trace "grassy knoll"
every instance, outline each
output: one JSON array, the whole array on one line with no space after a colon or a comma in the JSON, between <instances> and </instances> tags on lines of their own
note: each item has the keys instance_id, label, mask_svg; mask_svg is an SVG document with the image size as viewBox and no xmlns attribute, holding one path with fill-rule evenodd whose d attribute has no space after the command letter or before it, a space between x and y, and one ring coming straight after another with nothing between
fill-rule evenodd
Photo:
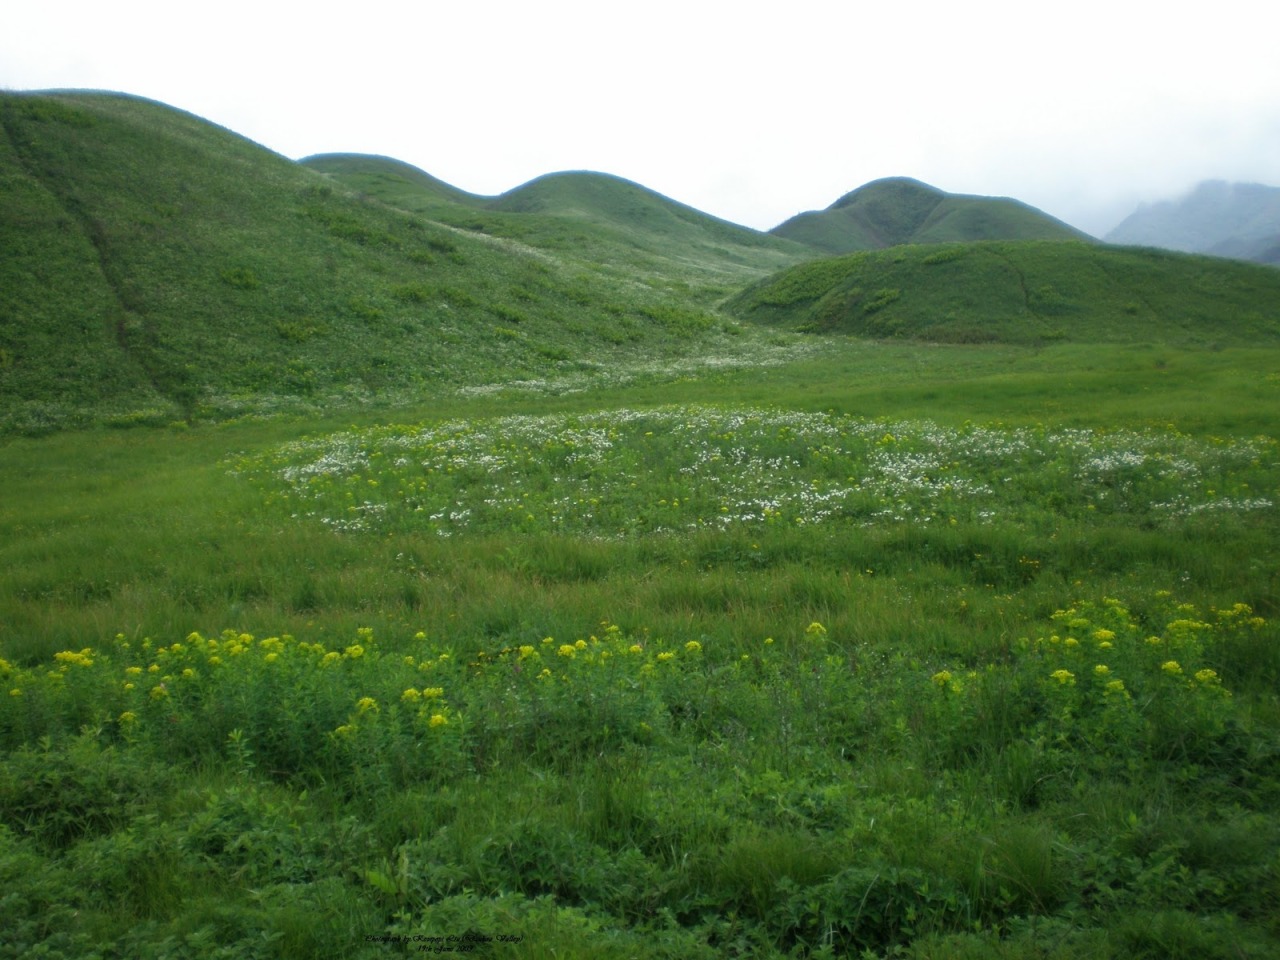
<instances>
[{"instance_id":1,"label":"grassy knoll","mask_svg":"<svg viewBox=\"0 0 1280 960\"><path fill-rule=\"evenodd\" d=\"M817 353L792 364L639 376L595 390L527 385L397 409L8 439L0 457L0 747L0 864L4 955L385 957L451 946L482 956L1267 957L1280 945L1280 773L1277 386L1274 349L1203 351L1170 346L942 346L813 338Z\"/></svg>"},{"instance_id":2,"label":"grassy knoll","mask_svg":"<svg viewBox=\"0 0 1280 960\"><path fill-rule=\"evenodd\" d=\"M833 255L901 245L994 240L1088 240L1088 236L1036 209L1013 199L952 195L910 178L896 177L875 181L846 194L825 210L802 213L771 229L770 234L796 241Z\"/></svg>"},{"instance_id":3,"label":"grassy knoll","mask_svg":"<svg viewBox=\"0 0 1280 960\"><path fill-rule=\"evenodd\" d=\"M1032 344L1059 341L1083 343L1168 343L1202 346L1275 342L1280 298L1280 273L1270 268L1217 259L1135 248L1117 248L1081 243L1044 241L1017 243L1002 242L907 246L820 260L792 267L754 285L728 303L728 310L742 317L787 328L881 338L911 338L953 343L992 342Z\"/></svg>"}]
</instances>

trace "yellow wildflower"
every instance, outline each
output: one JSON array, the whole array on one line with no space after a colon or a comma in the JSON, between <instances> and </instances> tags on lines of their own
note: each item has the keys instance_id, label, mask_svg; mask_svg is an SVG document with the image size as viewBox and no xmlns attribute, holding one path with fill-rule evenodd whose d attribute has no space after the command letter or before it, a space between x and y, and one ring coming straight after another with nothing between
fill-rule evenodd
<instances>
[{"instance_id":1,"label":"yellow wildflower","mask_svg":"<svg viewBox=\"0 0 1280 960\"><path fill-rule=\"evenodd\" d=\"M931 681L940 688L944 688L952 681L952 675L947 669L936 673L932 676Z\"/></svg>"},{"instance_id":2,"label":"yellow wildflower","mask_svg":"<svg viewBox=\"0 0 1280 960\"><path fill-rule=\"evenodd\" d=\"M1215 670L1206 668L1196 672L1195 679L1201 683L1210 684L1219 682L1219 678Z\"/></svg>"},{"instance_id":3,"label":"yellow wildflower","mask_svg":"<svg viewBox=\"0 0 1280 960\"><path fill-rule=\"evenodd\" d=\"M123 725L131 724L137 720L136 714L132 711L123 711L118 718L118 722Z\"/></svg>"},{"instance_id":4,"label":"yellow wildflower","mask_svg":"<svg viewBox=\"0 0 1280 960\"><path fill-rule=\"evenodd\" d=\"M820 623L815 621L810 624L805 630L806 635L816 639L826 635L828 630Z\"/></svg>"},{"instance_id":5,"label":"yellow wildflower","mask_svg":"<svg viewBox=\"0 0 1280 960\"><path fill-rule=\"evenodd\" d=\"M444 691L442 687L433 687L431 688L424 688L421 692L422 697L425 699L431 699L443 697Z\"/></svg>"},{"instance_id":6,"label":"yellow wildflower","mask_svg":"<svg viewBox=\"0 0 1280 960\"><path fill-rule=\"evenodd\" d=\"M1108 675L1110 671L1108 666L1104 664L1097 664L1094 669L1094 673L1098 676L1102 677Z\"/></svg>"},{"instance_id":7,"label":"yellow wildflower","mask_svg":"<svg viewBox=\"0 0 1280 960\"><path fill-rule=\"evenodd\" d=\"M348 658L353 659L357 659L364 656L365 650L363 646L357 643L346 647L343 655Z\"/></svg>"},{"instance_id":8,"label":"yellow wildflower","mask_svg":"<svg viewBox=\"0 0 1280 960\"><path fill-rule=\"evenodd\" d=\"M1066 685L1073 685L1075 681L1074 674L1067 670L1062 669L1051 672L1050 677L1056 680L1059 684Z\"/></svg>"},{"instance_id":9,"label":"yellow wildflower","mask_svg":"<svg viewBox=\"0 0 1280 960\"><path fill-rule=\"evenodd\" d=\"M278 653L273 651L266 654L264 658L266 663L272 663L278 660Z\"/></svg>"},{"instance_id":10,"label":"yellow wildflower","mask_svg":"<svg viewBox=\"0 0 1280 960\"><path fill-rule=\"evenodd\" d=\"M643 648L639 643L633 644L628 648L628 652L635 654L639 654L643 652Z\"/></svg>"},{"instance_id":11,"label":"yellow wildflower","mask_svg":"<svg viewBox=\"0 0 1280 960\"><path fill-rule=\"evenodd\" d=\"M532 645L522 645L518 648L518 652L520 659L525 659L535 654L536 650Z\"/></svg>"},{"instance_id":12,"label":"yellow wildflower","mask_svg":"<svg viewBox=\"0 0 1280 960\"><path fill-rule=\"evenodd\" d=\"M665 651L658 654L656 659L660 662L666 662L674 659L675 655L673 652Z\"/></svg>"},{"instance_id":13,"label":"yellow wildflower","mask_svg":"<svg viewBox=\"0 0 1280 960\"><path fill-rule=\"evenodd\" d=\"M126 676L137 676L142 673L142 669L137 666L130 666L125 669Z\"/></svg>"},{"instance_id":14,"label":"yellow wildflower","mask_svg":"<svg viewBox=\"0 0 1280 960\"><path fill-rule=\"evenodd\" d=\"M448 720L446 716L440 713L430 715L429 726L434 728L448 724Z\"/></svg>"},{"instance_id":15,"label":"yellow wildflower","mask_svg":"<svg viewBox=\"0 0 1280 960\"><path fill-rule=\"evenodd\" d=\"M1171 660L1163 663L1161 666L1162 671L1171 675L1177 675L1182 673L1182 669L1180 665L1177 661Z\"/></svg>"},{"instance_id":16,"label":"yellow wildflower","mask_svg":"<svg viewBox=\"0 0 1280 960\"><path fill-rule=\"evenodd\" d=\"M1105 693L1109 695L1112 694L1126 694L1124 684L1122 680L1117 679L1108 682L1105 686Z\"/></svg>"},{"instance_id":17,"label":"yellow wildflower","mask_svg":"<svg viewBox=\"0 0 1280 960\"><path fill-rule=\"evenodd\" d=\"M357 701L356 706L358 713L363 714L369 712L377 712L379 708L376 700L370 697L362 697Z\"/></svg>"},{"instance_id":18,"label":"yellow wildflower","mask_svg":"<svg viewBox=\"0 0 1280 960\"><path fill-rule=\"evenodd\" d=\"M157 701L165 699L169 696L167 689L163 684L157 686L152 688L149 694L150 698Z\"/></svg>"},{"instance_id":19,"label":"yellow wildflower","mask_svg":"<svg viewBox=\"0 0 1280 960\"><path fill-rule=\"evenodd\" d=\"M576 649L574 645L564 644L559 647L557 651L558 655L563 657L572 658L576 656Z\"/></svg>"},{"instance_id":20,"label":"yellow wildflower","mask_svg":"<svg viewBox=\"0 0 1280 960\"><path fill-rule=\"evenodd\" d=\"M584 650L587 646L587 641L580 639L575 642L574 647L578 650ZM593 636L593 640L595 639Z\"/></svg>"},{"instance_id":21,"label":"yellow wildflower","mask_svg":"<svg viewBox=\"0 0 1280 960\"><path fill-rule=\"evenodd\" d=\"M1093 635L1096 640L1103 642L1114 640L1116 635L1112 630L1101 628L1094 631Z\"/></svg>"},{"instance_id":22,"label":"yellow wildflower","mask_svg":"<svg viewBox=\"0 0 1280 960\"><path fill-rule=\"evenodd\" d=\"M702 647L699 641L691 640L685 644L686 651L690 653L696 653L701 651Z\"/></svg>"},{"instance_id":23,"label":"yellow wildflower","mask_svg":"<svg viewBox=\"0 0 1280 960\"><path fill-rule=\"evenodd\" d=\"M330 664L340 659L341 655L334 651L329 651L321 660L321 664L326 665Z\"/></svg>"},{"instance_id":24,"label":"yellow wildflower","mask_svg":"<svg viewBox=\"0 0 1280 960\"><path fill-rule=\"evenodd\" d=\"M196 675L194 669L190 668L185 668L182 672L182 677L186 679L194 679Z\"/></svg>"},{"instance_id":25,"label":"yellow wildflower","mask_svg":"<svg viewBox=\"0 0 1280 960\"><path fill-rule=\"evenodd\" d=\"M401 699L404 702L416 702L420 700L421 696L417 690L412 688L404 690Z\"/></svg>"},{"instance_id":26,"label":"yellow wildflower","mask_svg":"<svg viewBox=\"0 0 1280 960\"><path fill-rule=\"evenodd\" d=\"M12 697L20 697L23 695L21 689L17 688L14 688L9 691L9 695Z\"/></svg>"}]
</instances>

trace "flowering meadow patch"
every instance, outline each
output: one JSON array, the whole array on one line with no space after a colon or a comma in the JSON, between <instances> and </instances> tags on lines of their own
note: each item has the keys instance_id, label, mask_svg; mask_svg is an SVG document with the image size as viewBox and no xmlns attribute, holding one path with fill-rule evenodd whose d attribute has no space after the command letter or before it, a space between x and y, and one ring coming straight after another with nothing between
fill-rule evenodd
<instances>
[{"instance_id":1,"label":"flowering meadow patch","mask_svg":"<svg viewBox=\"0 0 1280 960\"><path fill-rule=\"evenodd\" d=\"M306 906L360 903L370 919L395 901L393 932L441 935L459 921L432 909L475 910L497 895L622 918L639 893L672 915L693 902L707 917L657 931L683 944L665 956L717 956L724 904L739 904L754 935L770 943L815 945L830 934L845 948L928 933L953 934L1014 926L1032 912L1086 919L1153 897L1146 864L1128 851L1139 817L1124 805L1130 833L1107 830L1067 839L1061 826L1082 823L1090 794L1122 777L1192 789L1216 777L1251 804L1237 783L1251 749L1248 706L1234 699L1218 673L1232 643L1261 643L1269 626L1243 602L1207 613L1162 595L1137 614L1117 598L1075 603L1051 615L1045 631L987 662L927 664L913 650L875 654L820 621L800 619L767 638L659 637L604 621L588 635L442 643L419 633L385 643L368 627L329 645L285 635L260 637L236 630L166 642L121 636L24 666L1 660L0 738L13 769L0 770L0 845L32 864L39 843L70 851L50 864L80 864L93 889L131 890L116 863L179 865L191 895L209 879L300 896ZM180 793L184 816L142 814L157 771L193 771L222 769L223 785ZM1179 847L1153 853L1150 866L1175 875L1159 905L1226 884ZM881 898L870 921L848 907L871 891ZM325 820L311 792L348 813ZM1063 889L1082 890L1082 906L1063 906ZM1053 831L1025 827L1030 816L1047 816ZM1216 865L1235 884L1248 873ZM851 844L875 869L850 860Z\"/></svg>"},{"instance_id":2,"label":"flowering meadow patch","mask_svg":"<svg viewBox=\"0 0 1280 960\"><path fill-rule=\"evenodd\" d=\"M1275 509L1268 470L1278 454L1274 439L1205 441L1173 432L984 426L945 427L926 421L872 420L828 413L680 406L651 409L622 409L582 415L517 416L344 432L286 445L267 456L242 460L235 467L263 483L269 500L282 504L296 518L318 521L340 531L416 531L447 537L474 531L553 531L605 537L775 525L1007 522L1030 525L1061 518L1121 517L1165 526L1208 514L1241 516Z\"/></svg>"}]
</instances>

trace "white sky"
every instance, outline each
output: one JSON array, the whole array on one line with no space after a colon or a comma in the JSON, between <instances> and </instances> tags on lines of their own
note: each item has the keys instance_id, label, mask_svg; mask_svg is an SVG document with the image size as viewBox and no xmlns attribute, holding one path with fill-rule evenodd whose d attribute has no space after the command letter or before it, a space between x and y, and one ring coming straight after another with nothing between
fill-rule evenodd
<instances>
[{"instance_id":1,"label":"white sky","mask_svg":"<svg viewBox=\"0 0 1280 960\"><path fill-rule=\"evenodd\" d=\"M764 230L803 210L824 208L853 188L881 176L911 176L950 192L1016 197L1095 235L1105 234L1141 202L1173 197L1210 178L1280 184L1280 5L1268 0L1219 0L1212 4L1124 0L916 2L657 0L634 4L591 0L373 0L331 8L266 0L192 4L138 0L9 3L0 28L0 89L94 88L146 96L197 114L292 158L331 151L392 155L473 194L498 194L548 172L587 169L620 175L713 215Z\"/></svg>"}]
</instances>

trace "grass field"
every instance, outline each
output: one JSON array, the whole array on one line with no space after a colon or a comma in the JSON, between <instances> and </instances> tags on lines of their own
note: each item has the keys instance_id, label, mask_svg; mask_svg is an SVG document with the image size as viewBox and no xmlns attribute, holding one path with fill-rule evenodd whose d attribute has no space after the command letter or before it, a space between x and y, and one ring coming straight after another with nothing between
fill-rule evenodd
<instances>
[{"instance_id":1,"label":"grass field","mask_svg":"<svg viewBox=\"0 0 1280 960\"><path fill-rule=\"evenodd\" d=\"M1274 348L936 346L812 337L800 359L647 369L442 394L427 406L8 438L0 450L0 748L0 956L381 957L436 951L495 957L1270 957L1280 952L1280 577L1280 388Z\"/></svg>"}]
</instances>

